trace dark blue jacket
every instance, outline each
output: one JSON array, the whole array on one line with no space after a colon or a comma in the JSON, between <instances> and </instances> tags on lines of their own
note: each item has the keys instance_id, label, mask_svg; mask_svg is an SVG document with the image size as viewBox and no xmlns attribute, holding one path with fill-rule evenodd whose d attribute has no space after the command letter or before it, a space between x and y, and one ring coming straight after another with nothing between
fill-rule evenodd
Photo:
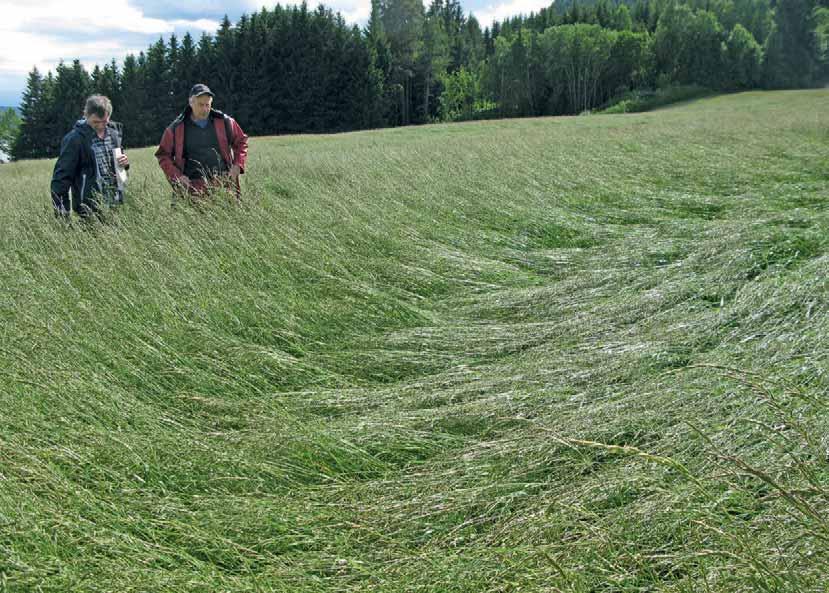
<instances>
[{"instance_id":1,"label":"dark blue jacket","mask_svg":"<svg viewBox=\"0 0 829 593\"><path fill-rule=\"evenodd\" d=\"M102 192L101 179L92 147L92 142L96 134L93 128L87 124L85 120L79 120L74 127L62 140L60 154L55 165L51 185L52 201L56 214L66 215L70 214L70 194L71 196L71 209L83 217L99 210L96 194ZM105 133L110 136L113 147L121 147L122 136L118 126L109 121ZM115 200L116 204L123 202L123 192L118 190Z\"/></svg>"}]
</instances>

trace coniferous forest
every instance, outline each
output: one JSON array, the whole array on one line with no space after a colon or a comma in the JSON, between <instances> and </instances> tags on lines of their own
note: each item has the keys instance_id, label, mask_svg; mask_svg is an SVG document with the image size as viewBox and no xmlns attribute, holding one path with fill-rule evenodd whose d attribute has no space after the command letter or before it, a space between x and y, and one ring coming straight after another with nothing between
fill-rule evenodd
<instances>
[{"instance_id":1,"label":"coniferous forest","mask_svg":"<svg viewBox=\"0 0 829 593\"><path fill-rule=\"evenodd\" d=\"M146 50L88 72L77 59L46 73L30 71L21 107L22 124L11 150L15 159L55 157L63 135L79 117L85 96L97 92L112 98L115 120L123 124L125 147L155 145L163 130L186 105L188 89L195 82L206 82L216 94L215 106L235 117L249 135L332 132L469 119L574 114L601 108L631 93L687 86L723 91L815 87L829 79L829 0L558 0L538 13L513 18L484 27L455 0L432 0L427 8L420 0L372 0L372 14L365 29L348 25L341 16L324 7L280 6L243 16L234 24L226 17L215 35L161 38Z\"/></svg>"}]
</instances>

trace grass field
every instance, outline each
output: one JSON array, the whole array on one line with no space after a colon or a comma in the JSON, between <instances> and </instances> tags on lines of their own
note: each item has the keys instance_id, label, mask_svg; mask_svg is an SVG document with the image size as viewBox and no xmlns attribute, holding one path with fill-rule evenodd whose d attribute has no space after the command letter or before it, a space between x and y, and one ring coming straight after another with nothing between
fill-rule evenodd
<instances>
[{"instance_id":1,"label":"grass field","mask_svg":"<svg viewBox=\"0 0 829 593\"><path fill-rule=\"evenodd\" d=\"M322 136L252 138L242 207L219 200L202 208L170 207L169 189L149 150L133 150L129 203L107 223L67 228L51 218L48 191L52 161L23 162L0 167L0 591L63 592L723 592L829 591L829 375L829 90L743 94L711 98L651 113L481 122Z\"/></svg>"}]
</instances>

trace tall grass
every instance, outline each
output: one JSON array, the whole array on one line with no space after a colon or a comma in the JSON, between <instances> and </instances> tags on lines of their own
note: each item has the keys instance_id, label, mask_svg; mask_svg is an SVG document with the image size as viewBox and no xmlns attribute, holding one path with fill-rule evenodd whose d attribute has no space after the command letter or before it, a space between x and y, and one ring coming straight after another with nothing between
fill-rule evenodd
<instances>
[{"instance_id":1,"label":"tall grass","mask_svg":"<svg viewBox=\"0 0 829 593\"><path fill-rule=\"evenodd\" d=\"M129 203L103 223L63 225L52 219L47 203L51 162L22 162L0 170L0 591L565 591L569 592L824 591L827 568L827 322L829 119L825 91L735 94L648 114L483 122L347 134L253 139L241 207L221 197L201 207L171 206L169 190L148 149L133 151Z\"/></svg>"}]
</instances>

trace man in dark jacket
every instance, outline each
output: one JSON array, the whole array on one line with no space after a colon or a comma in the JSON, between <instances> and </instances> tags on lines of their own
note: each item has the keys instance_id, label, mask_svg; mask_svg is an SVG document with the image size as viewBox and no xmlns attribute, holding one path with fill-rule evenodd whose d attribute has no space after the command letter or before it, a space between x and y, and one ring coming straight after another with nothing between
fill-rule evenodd
<instances>
[{"instance_id":1,"label":"man in dark jacket","mask_svg":"<svg viewBox=\"0 0 829 593\"><path fill-rule=\"evenodd\" d=\"M113 106L107 97L100 95L92 95L85 101L84 116L62 140L60 153L55 165L51 182L52 203L57 216L68 217L72 211L85 218L94 213L100 213L102 204L113 206L123 203L124 199L122 172L129 168L129 160L122 150L122 136L118 126L110 120Z\"/></svg>"},{"instance_id":2,"label":"man in dark jacket","mask_svg":"<svg viewBox=\"0 0 829 593\"><path fill-rule=\"evenodd\" d=\"M240 196L239 177L244 171L247 154L248 138L239 125L232 117L212 108L213 94L205 84L196 84L191 89L187 108L165 130L155 155L161 167L174 189L186 189L191 197L198 197L213 187L229 185L235 192L238 199Z\"/></svg>"}]
</instances>

